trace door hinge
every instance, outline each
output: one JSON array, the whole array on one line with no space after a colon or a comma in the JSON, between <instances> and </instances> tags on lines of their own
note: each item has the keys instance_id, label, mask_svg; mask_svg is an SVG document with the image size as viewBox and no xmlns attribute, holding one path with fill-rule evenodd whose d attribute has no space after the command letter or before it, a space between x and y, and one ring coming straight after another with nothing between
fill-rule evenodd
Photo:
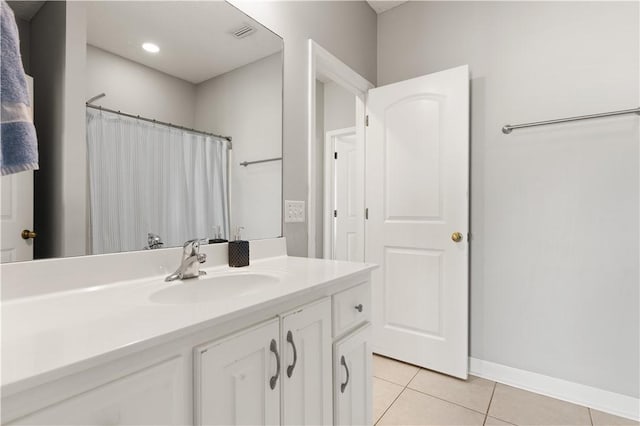
<instances>
[{"instance_id":1,"label":"door hinge","mask_svg":"<svg viewBox=\"0 0 640 426\"><path fill-rule=\"evenodd\" d=\"M336 159L337 161L338 157L338 153L336 152L334 152L334 159Z\"/></svg>"},{"instance_id":2,"label":"door hinge","mask_svg":"<svg viewBox=\"0 0 640 426\"><path fill-rule=\"evenodd\" d=\"M334 218L337 218L337 210L334 210L333 213Z\"/></svg>"},{"instance_id":3,"label":"door hinge","mask_svg":"<svg viewBox=\"0 0 640 426\"><path fill-rule=\"evenodd\" d=\"M365 118L365 126L367 126L368 128L369 124L369 115L366 115Z\"/></svg>"},{"instance_id":4,"label":"door hinge","mask_svg":"<svg viewBox=\"0 0 640 426\"><path fill-rule=\"evenodd\" d=\"M365 220L368 220L369 213L369 209L367 208L365 208Z\"/></svg>"}]
</instances>

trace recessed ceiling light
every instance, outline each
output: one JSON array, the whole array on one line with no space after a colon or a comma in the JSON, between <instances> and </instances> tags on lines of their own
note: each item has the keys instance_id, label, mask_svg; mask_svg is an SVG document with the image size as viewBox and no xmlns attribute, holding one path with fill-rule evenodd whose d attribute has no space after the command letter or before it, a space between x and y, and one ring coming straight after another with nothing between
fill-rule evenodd
<instances>
[{"instance_id":1,"label":"recessed ceiling light","mask_svg":"<svg viewBox=\"0 0 640 426\"><path fill-rule=\"evenodd\" d=\"M158 53L160 50L159 46L156 45L156 44L148 42L146 42L142 44L142 48L146 51L152 53Z\"/></svg>"}]
</instances>

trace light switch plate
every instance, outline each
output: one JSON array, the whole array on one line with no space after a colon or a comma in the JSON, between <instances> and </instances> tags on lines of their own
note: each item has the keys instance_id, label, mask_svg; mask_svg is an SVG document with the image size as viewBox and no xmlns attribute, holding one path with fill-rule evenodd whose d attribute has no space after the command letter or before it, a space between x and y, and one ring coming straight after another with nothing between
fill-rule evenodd
<instances>
[{"instance_id":1,"label":"light switch plate","mask_svg":"<svg viewBox=\"0 0 640 426\"><path fill-rule=\"evenodd\" d=\"M285 200L284 205L284 209L285 223L290 223L305 222L305 201L297 201Z\"/></svg>"}]
</instances>

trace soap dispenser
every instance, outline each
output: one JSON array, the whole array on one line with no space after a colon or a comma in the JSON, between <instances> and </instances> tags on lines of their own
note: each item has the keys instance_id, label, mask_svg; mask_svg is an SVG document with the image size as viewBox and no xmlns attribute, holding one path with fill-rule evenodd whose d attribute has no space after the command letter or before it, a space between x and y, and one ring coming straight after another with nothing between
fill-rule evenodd
<instances>
[{"instance_id":1,"label":"soap dispenser","mask_svg":"<svg viewBox=\"0 0 640 426\"><path fill-rule=\"evenodd\" d=\"M241 230L245 228L242 227L237 227L232 241L229 241L228 246L228 259L230 267L241 267L249 265L249 241L241 240Z\"/></svg>"},{"instance_id":2,"label":"soap dispenser","mask_svg":"<svg viewBox=\"0 0 640 426\"><path fill-rule=\"evenodd\" d=\"M229 240L222 238L221 230L220 226L216 226L215 229L214 237L213 239L209 239L209 244L225 243Z\"/></svg>"}]
</instances>

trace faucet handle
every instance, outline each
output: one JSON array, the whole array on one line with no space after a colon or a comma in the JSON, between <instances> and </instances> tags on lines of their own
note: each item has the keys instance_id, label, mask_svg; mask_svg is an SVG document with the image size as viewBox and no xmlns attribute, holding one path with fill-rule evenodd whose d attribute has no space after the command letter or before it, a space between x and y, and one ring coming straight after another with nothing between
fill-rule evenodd
<instances>
[{"instance_id":1,"label":"faucet handle","mask_svg":"<svg viewBox=\"0 0 640 426\"><path fill-rule=\"evenodd\" d=\"M183 246L183 255L186 257L196 255L200 252L199 251L200 239L193 239L185 242Z\"/></svg>"},{"instance_id":2,"label":"faucet handle","mask_svg":"<svg viewBox=\"0 0 640 426\"><path fill-rule=\"evenodd\" d=\"M153 249L162 247L164 243L163 244L162 238L158 235L154 233L148 233L148 248Z\"/></svg>"}]
</instances>

